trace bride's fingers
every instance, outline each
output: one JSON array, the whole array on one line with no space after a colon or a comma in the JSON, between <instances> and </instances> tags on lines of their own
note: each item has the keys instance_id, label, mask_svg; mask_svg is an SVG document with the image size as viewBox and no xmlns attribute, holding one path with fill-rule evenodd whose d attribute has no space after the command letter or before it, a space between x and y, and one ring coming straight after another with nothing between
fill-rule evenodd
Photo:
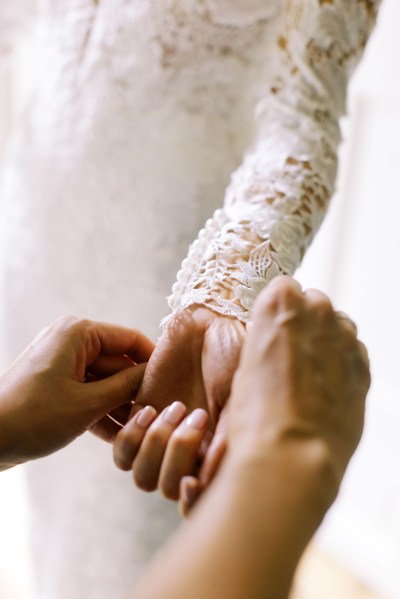
<instances>
[{"instance_id":1,"label":"bride's fingers","mask_svg":"<svg viewBox=\"0 0 400 599\"><path fill-rule=\"evenodd\" d=\"M156 410L151 406L147 406L136 413L134 417L126 424L124 428L120 429L114 443L113 452L114 463L119 468L126 471L131 470L133 462L149 427L156 418L157 414Z\"/></svg>"},{"instance_id":2,"label":"bride's fingers","mask_svg":"<svg viewBox=\"0 0 400 599\"><path fill-rule=\"evenodd\" d=\"M186 413L186 406L180 402L176 401L164 410L158 418L152 423L145 436L134 461L133 466L133 475L136 485L141 489L148 492L153 491L157 488L160 472L166 449L170 438L172 434L185 417Z\"/></svg>"},{"instance_id":3,"label":"bride's fingers","mask_svg":"<svg viewBox=\"0 0 400 599\"><path fill-rule=\"evenodd\" d=\"M202 409L196 409L188 416L174 432L169 440L163 461L159 478L158 485L161 492L168 498L174 500L179 499L179 488L181 479L185 476L193 473L198 465L201 444L207 433L207 427L209 419L206 411Z\"/></svg>"}]
</instances>

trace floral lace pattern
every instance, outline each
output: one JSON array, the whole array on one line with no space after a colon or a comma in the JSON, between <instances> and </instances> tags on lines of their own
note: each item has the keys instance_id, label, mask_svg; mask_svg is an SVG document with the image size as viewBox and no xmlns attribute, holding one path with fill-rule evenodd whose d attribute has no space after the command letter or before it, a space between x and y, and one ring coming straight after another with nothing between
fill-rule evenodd
<instances>
[{"instance_id":1,"label":"floral lace pattern","mask_svg":"<svg viewBox=\"0 0 400 599\"><path fill-rule=\"evenodd\" d=\"M293 274L322 222L334 189L337 169L337 150L341 139L339 118L345 112L347 83L359 61L376 20L380 0L288 0L277 24L274 47L270 59L275 72L256 111L258 141L234 175L227 190L223 209L217 211L200 232L183 263L168 302L173 312L201 303L219 313L238 318L244 322L249 319L254 301L259 292L277 274Z\"/></svg>"}]
</instances>

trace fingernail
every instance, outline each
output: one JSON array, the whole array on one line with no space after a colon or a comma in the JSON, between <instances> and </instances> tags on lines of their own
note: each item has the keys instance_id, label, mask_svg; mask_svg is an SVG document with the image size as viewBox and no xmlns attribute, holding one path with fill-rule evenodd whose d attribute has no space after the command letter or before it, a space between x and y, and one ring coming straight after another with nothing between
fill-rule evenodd
<instances>
[{"instance_id":1,"label":"fingernail","mask_svg":"<svg viewBox=\"0 0 400 599\"><path fill-rule=\"evenodd\" d=\"M138 414L136 421L136 423L140 426L144 428L147 428L154 418L156 414L156 410L152 407L151 406L147 406L141 410Z\"/></svg>"},{"instance_id":2,"label":"fingernail","mask_svg":"<svg viewBox=\"0 0 400 599\"><path fill-rule=\"evenodd\" d=\"M173 425L177 424L181 420L184 415L186 411L185 407L182 403L177 401L167 408L163 415L163 419L167 422Z\"/></svg>"},{"instance_id":3,"label":"fingernail","mask_svg":"<svg viewBox=\"0 0 400 599\"><path fill-rule=\"evenodd\" d=\"M195 409L189 416L186 421L187 426L192 428L199 429L199 430L203 429L206 424L208 420L208 413L201 409Z\"/></svg>"}]
</instances>

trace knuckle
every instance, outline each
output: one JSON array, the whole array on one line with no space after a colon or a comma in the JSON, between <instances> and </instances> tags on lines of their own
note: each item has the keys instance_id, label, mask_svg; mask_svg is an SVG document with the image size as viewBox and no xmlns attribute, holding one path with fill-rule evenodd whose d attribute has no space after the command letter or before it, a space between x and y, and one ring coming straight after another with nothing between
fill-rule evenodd
<instances>
[{"instance_id":1,"label":"knuckle","mask_svg":"<svg viewBox=\"0 0 400 599\"><path fill-rule=\"evenodd\" d=\"M317 316L321 320L325 322L329 321L329 322L333 321L334 317L334 312L332 304L330 300L326 296L322 296L316 300L314 304L314 311Z\"/></svg>"},{"instance_id":2,"label":"knuckle","mask_svg":"<svg viewBox=\"0 0 400 599\"><path fill-rule=\"evenodd\" d=\"M76 328L88 334L95 333L96 333L96 323L89 319L85 318L78 318L75 324Z\"/></svg>"},{"instance_id":3,"label":"knuckle","mask_svg":"<svg viewBox=\"0 0 400 599\"><path fill-rule=\"evenodd\" d=\"M124 427L118 433L114 446L114 450L118 449L118 453L124 453L134 445L135 438L134 435L134 431L128 429Z\"/></svg>"},{"instance_id":4,"label":"knuckle","mask_svg":"<svg viewBox=\"0 0 400 599\"><path fill-rule=\"evenodd\" d=\"M146 442L151 446L153 451L157 451L158 452L163 450L166 444L167 439L167 435L165 430L162 424L156 421L148 430L146 436Z\"/></svg>"},{"instance_id":5,"label":"knuckle","mask_svg":"<svg viewBox=\"0 0 400 599\"><path fill-rule=\"evenodd\" d=\"M271 282L270 286L266 287L263 291L259 296L257 300L257 305L259 309L273 309L277 306L279 298L280 288L275 285L273 287Z\"/></svg>"},{"instance_id":6,"label":"knuckle","mask_svg":"<svg viewBox=\"0 0 400 599\"><path fill-rule=\"evenodd\" d=\"M339 343L341 350L343 354L343 358L354 368L354 363L360 370L369 369L369 362L366 358L364 353L361 349L358 341L354 334L351 330L347 329L342 329L339 333Z\"/></svg>"},{"instance_id":7,"label":"knuckle","mask_svg":"<svg viewBox=\"0 0 400 599\"><path fill-rule=\"evenodd\" d=\"M348 354L358 351L356 340L354 336L351 331L346 328L340 326L335 333L338 340L344 351Z\"/></svg>"},{"instance_id":8,"label":"knuckle","mask_svg":"<svg viewBox=\"0 0 400 599\"><path fill-rule=\"evenodd\" d=\"M55 321L54 325L54 329L57 333L64 334L68 334L85 335L91 336L91 333L94 328L94 323L90 320L85 318L81 318L71 315L63 315Z\"/></svg>"},{"instance_id":9,"label":"knuckle","mask_svg":"<svg viewBox=\"0 0 400 599\"><path fill-rule=\"evenodd\" d=\"M332 303L328 296L324 293L317 289L311 288L306 290L304 295L307 306L310 314L316 319L323 322L323 321L328 320L331 322L335 318L337 313L334 311Z\"/></svg>"},{"instance_id":10,"label":"knuckle","mask_svg":"<svg viewBox=\"0 0 400 599\"><path fill-rule=\"evenodd\" d=\"M299 295L298 291L291 280L287 277L276 277L266 288L260 295L257 301L258 310L260 311L277 312L281 307L292 306L299 301Z\"/></svg>"},{"instance_id":11,"label":"knuckle","mask_svg":"<svg viewBox=\"0 0 400 599\"><path fill-rule=\"evenodd\" d=\"M185 427L180 427L172 434L169 440L169 445L174 454L181 454L186 451L191 437L190 430Z\"/></svg>"},{"instance_id":12,"label":"knuckle","mask_svg":"<svg viewBox=\"0 0 400 599\"><path fill-rule=\"evenodd\" d=\"M335 313L336 319L338 323L341 328L346 329L352 332L353 336L357 337L358 331L357 325L356 324L348 315L343 312L339 311L338 311L336 312Z\"/></svg>"},{"instance_id":13,"label":"knuckle","mask_svg":"<svg viewBox=\"0 0 400 599\"><path fill-rule=\"evenodd\" d=\"M279 305L284 304L284 305L293 301L296 296L295 290L285 282L282 282L282 284L273 288L271 292L271 300Z\"/></svg>"},{"instance_id":14,"label":"knuckle","mask_svg":"<svg viewBox=\"0 0 400 599\"><path fill-rule=\"evenodd\" d=\"M185 338L190 337L195 334L196 334L199 328L197 321L194 317L193 312L189 309L179 311L168 321L163 334L170 339L175 339L176 337Z\"/></svg>"},{"instance_id":15,"label":"knuckle","mask_svg":"<svg viewBox=\"0 0 400 599\"><path fill-rule=\"evenodd\" d=\"M78 317L71 315L63 315L56 319L56 320L53 324L54 328L58 329L59 330L68 330L78 325L77 324L81 321Z\"/></svg>"}]
</instances>

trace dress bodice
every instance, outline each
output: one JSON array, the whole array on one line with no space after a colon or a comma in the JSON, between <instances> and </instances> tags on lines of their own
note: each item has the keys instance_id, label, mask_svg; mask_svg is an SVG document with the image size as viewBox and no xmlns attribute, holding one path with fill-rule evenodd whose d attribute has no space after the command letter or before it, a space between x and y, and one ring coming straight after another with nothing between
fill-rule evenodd
<instances>
[{"instance_id":1,"label":"dress bodice","mask_svg":"<svg viewBox=\"0 0 400 599\"><path fill-rule=\"evenodd\" d=\"M254 111L268 72L268 51L276 6L260 1L193 0L69 1L42 1L38 18L38 83L25 118L15 135L4 171L2 192L5 228L1 242L7 250L7 260L3 267L6 292L15 311L20 297L28 298L32 308L25 330L27 334L61 312L70 311L141 325L154 336L160 319L168 310L165 300L187 248L206 219L222 204L225 187L254 135ZM37 301L45 288L49 299Z\"/></svg>"}]
</instances>

